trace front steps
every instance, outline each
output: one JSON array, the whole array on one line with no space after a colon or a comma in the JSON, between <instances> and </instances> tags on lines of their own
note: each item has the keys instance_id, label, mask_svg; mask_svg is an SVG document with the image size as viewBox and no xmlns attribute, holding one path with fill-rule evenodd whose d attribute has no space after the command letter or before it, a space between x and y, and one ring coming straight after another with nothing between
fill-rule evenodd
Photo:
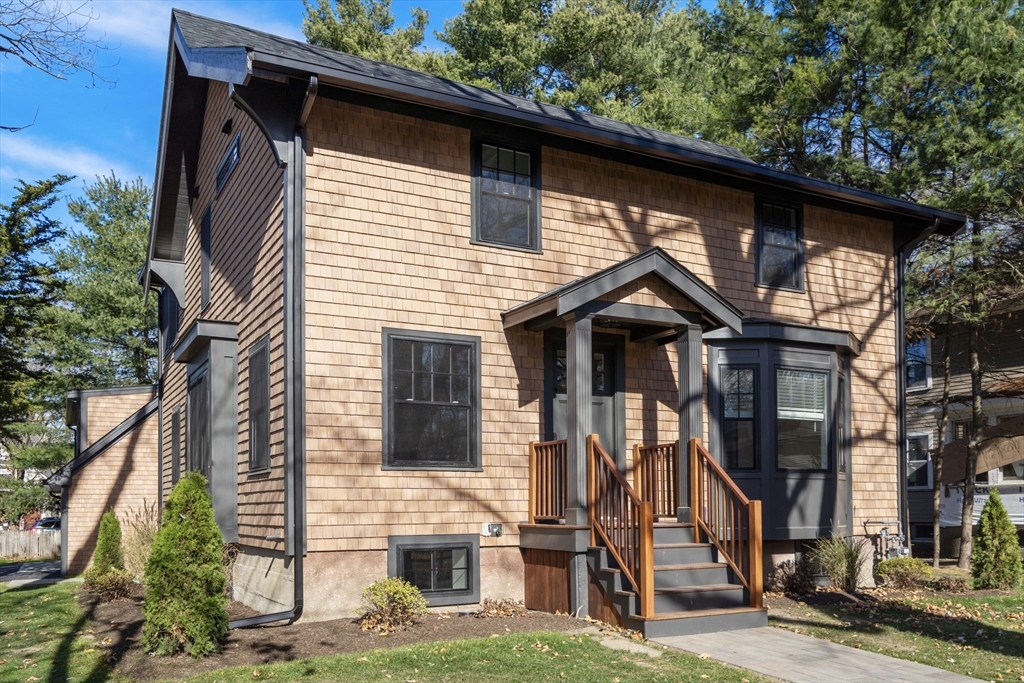
<instances>
[{"instance_id":1,"label":"front steps","mask_svg":"<svg viewBox=\"0 0 1024 683\"><path fill-rule=\"evenodd\" d=\"M604 591L628 627L641 632L648 638L684 635L767 626L767 613L766 609L749 607L749 595L727 564L718 561L717 549L709 543L694 542L694 527L691 523L657 522L654 529L654 605L655 615L644 618L640 616L637 596L605 547L588 548L588 564Z\"/></svg>"}]
</instances>

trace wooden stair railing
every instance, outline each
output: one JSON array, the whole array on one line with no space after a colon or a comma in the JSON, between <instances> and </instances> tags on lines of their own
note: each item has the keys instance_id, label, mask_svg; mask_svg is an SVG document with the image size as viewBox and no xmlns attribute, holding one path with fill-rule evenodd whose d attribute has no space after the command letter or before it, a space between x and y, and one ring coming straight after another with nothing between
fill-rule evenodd
<instances>
[{"instance_id":1,"label":"wooden stair railing","mask_svg":"<svg viewBox=\"0 0 1024 683\"><path fill-rule=\"evenodd\" d=\"M679 458L679 442L647 446L634 444L634 480L637 492L642 500L653 503L653 513L655 517L669 517L676 518L679 505L679 480L678 476Z\"/></svg>"},{"instance_id":2,"label":"wooden stair railing","mask_svg":"<svg viewBox=\"0 0 1024 683\"><path fill-rule=\"evenodd\" d=\"M654 616L654 527L652 502L642 501L619 471L615 462L601 445L597 435L587 437L589 512L592 546L600 539L618 564L623 576L629 581L636 593L641 617Z\"/></svg>"},{"instance_id":3,"label":"wooden stair railing","mask_svg":"<svg viewBox=\"0 0 1024 683\"><path fill-rule=\"evenodd\" d=\"M535 524L539 522L547 523L564 521L567 498L567 443L565 439L547 442L529 442L529 524Z\"/></svg>"},{"instance_id":4,"label":"wooden stair railing","mask_svg":"<svg viewBox=\"0 0 1024 683\"><path fill-rule=\"evenodd\" d=\"M749 593L751 607L763 608L761 501L748 499L724 470L711 456L698 437L689 441L690 469L690 501L696 534L703 532L717 548L721 556L733 570Z\"/></svg>"}]
</instances>

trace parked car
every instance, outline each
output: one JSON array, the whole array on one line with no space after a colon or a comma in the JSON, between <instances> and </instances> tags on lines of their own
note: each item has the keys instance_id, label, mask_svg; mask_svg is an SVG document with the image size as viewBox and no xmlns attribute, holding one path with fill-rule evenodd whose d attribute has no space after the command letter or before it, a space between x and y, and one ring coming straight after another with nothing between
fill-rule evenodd
<instances>
[{"instance_id":1,"label":"parked car","mask_svg":"<svg viewBox=\"0 0 1024 683\"><path fill-rule=\"evenodd\" d=\"M27 530L32 532L53 531L60 531L61 527L61 522L60 518L41 518L31 525Z\"/></svg>"}]
</instances>

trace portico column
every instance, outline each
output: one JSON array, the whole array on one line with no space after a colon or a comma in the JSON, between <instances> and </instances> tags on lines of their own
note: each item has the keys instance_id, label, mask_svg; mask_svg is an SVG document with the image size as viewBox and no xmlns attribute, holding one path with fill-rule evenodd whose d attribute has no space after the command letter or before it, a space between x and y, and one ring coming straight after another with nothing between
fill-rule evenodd
<instances>
[{"instance_id":1,"label":"portico column","mask_svg":"<svg viewBox=\"0 0 1024 683\"><path fill-rule=\"evenodd\" d=\"M680 508L686 508L678 511L681 521L689 521L689 478L690 468L688 443L691 438L703 438L703 386L702 363L703 358L702 329L700 325L688 325L682 328L677 340L677 346L679 370L679 407L678 411L680 450L678 477Z\"/></svg>"},{"instance_id":2,"label":"portico column","mask_svg":"<svg viewBox=\"0 0 1024 683\"><path fill-rule=\"evenodd\" d=\"M567 442L567 505L565 513L566 525L588 526L588 493L586 440L592 429L592 315L576 314L566 322L567 365L566 370L568 427ZM585 551L573 554L570 561L569 574L569 601L571 613L581 616L588 615L588 569Z\"/></svg>"}]
</instances>

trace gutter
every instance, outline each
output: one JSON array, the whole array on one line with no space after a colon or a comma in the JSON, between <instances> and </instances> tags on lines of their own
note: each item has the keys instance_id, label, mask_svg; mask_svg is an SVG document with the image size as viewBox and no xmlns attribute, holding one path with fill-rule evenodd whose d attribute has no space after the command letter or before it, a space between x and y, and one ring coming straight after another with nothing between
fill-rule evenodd
<instances>
[{"instance_id":1,"label":"gutter","mask_svg":"<svg viewBox=\"0 0 1024 683\"><path fill-rule=\"evenodd\" d=\"M270 144L283 151L281 165L284 169L284 286L285 426L285 502L284 511L286 535L285 539L285 555L292 557L294 597L292 609L228 622L230 629L246 628L283 621L290 625L302 616L304 601L303 561L306 550L305 523L305 314L305 219L306 147L305 124L317 97L318 78L310 74L298 114L288 140L272 138L270 131L283 138L279 127L267 125L252 106L244 106L245 110L268 136ZM245 93L233 91L232 98L237 102L245 104Z\"/></svg>"}]
</instances>

